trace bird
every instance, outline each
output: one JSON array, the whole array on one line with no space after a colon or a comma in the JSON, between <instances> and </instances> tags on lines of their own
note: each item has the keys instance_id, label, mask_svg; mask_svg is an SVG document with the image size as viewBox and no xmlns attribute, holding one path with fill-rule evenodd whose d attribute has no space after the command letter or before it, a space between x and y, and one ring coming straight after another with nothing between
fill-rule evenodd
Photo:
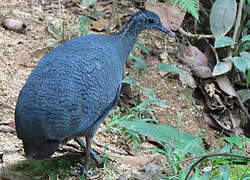
<instances>
[{"instance_id":1,"label":"bird","mask_svg":"<svg viewBox=\"0 0 250 180\"><path fill-rule=\"evenodd\" d=\"M94 158L98 158L91 148L94 136L98 128L118 100L122 83L122 78L123 66L132 50L139 33L145 29L152 29L161 31L172 37L173 33L164 27L158 15L151 11L143 10L135 13L120 32L111 35L97 34L90 34L77 37L63 43L52 50L41 59L29 76L26 82L20 92L16 103L15 114L15 125L18 138L22 140L24 151L27 158L38 160L51 158L61 143L66 142L71 139L75 139L85 150L84 170L88 170L88 164L91 154ZM85 136L85 143L80 139Z\"/></svg>"}]
</instances>

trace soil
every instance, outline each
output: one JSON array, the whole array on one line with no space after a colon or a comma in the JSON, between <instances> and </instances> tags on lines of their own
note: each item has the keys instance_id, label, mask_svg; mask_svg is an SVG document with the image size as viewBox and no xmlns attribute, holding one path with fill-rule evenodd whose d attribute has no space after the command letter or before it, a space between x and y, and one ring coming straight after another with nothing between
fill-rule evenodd
<instances>
[{"instance_id":1,"label":"soil","mask_svg":"<svg viewBox=\"0 0 250 180\"><path fill-rule=\"evenodd\" d=\"M14 121L14 110L18 94L29 75L41 58L53 48L59 44L52 33L48 29L54 26L60 28L62 20L65 25L65 33L68 40L76 35L81 23L78 16L65 6L60 10L57 1L45 1L43 5L38 1L32 1L32 3L27 3L30 1L12 0L2 0L0 3L0 16L21 20L28 26L25 34L23 34L5 29L1 25L0 30L0 125L13 125ZM155 67L150 67L139 73L131 69L127 69L143 87L152 88L155 92L158 98L168 101L169 108L161 108L157 107L155 114L160 124L170 125L178 129L192 134L199 137L205 137L205 141L211 148L215 148L216 144L216 139L221 136L218 132L210 128L203 120L202 105L197 109L187 101L181 92L185 88L175 76L161 75ZM129 177L133 175L142 178L144 177L142 170L147 166L151 164L157 166L166 166L166 162L163 156L147 151L142 150L134 156L126 155L121 155L107 150L107 155L119 157L112 160L112 164L119 171L115 173L107 168L96 169L103 174L99 178L113 179ZM0 161L0 168L6 167L21 160L25 159L21 140L18 139L15 133L9 132L0 132L0 155L3 154L2 162ZM119 133L107 131L106 128L109 123L103 123L99 129L95 137L99 142L122 151L124 151L126 137L122 137ZM179 44L162 38L162 34L155 32L144 31L137 40L149 48L155 48L154 43L155 39L159 41L157 46L163 49L167 41L168 49ZM104 153L104 148L93 144L93 148L100 153ZM154 147L145 140L142 144L143 147ZM182 115L181 124L177 119L177 111ZM129 12L135 12L136 9L129 7ZM171 61L174 63L178 60L170 56ZM134 49L133 54L139 54L138 49ZM111 11L111 6L106 7ZM55 156L61 153L58 151ZM142 96L142 100L147 98ZM111 120L107 117L107 122Z\"/></svg>"}]
</instances>

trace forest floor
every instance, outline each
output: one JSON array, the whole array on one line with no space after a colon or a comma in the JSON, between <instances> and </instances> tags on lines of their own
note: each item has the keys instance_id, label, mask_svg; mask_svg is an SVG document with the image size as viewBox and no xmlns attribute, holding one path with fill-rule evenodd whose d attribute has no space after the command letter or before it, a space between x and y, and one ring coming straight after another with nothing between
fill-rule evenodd
<instances>
[{"instance_id":1,"label":"forest floor","mask_svg":"<svg viewBox=\"0 0 250 180\"><path fill-rule=\"evenodd\" d=\"M0 16L21 20L27 25L27 30L25 34L10 31L0 26L0 125L13 125L14 121L14 109L18 95L29 75L41 58L55 46L59 44L48 30L51 25L60 28L62 19L64 23L65 33L69 38L73 37L78 30L81 24L79 17L73 10L64 5L61 11L59 7L57 1L44 1L47 3L42 5L37 1L32 2L19 0L2 0L0 3ZM161 76L156 68L152 66L139 73L131 69L126 69L143 87L152 88L155 92L157 97L168 102L170 108L158 108L155 115L159 121L159 124L170 125L178 129L199 137L206 137L205 142L213 149L216 145L216 140L222 135L208 126L203 120L202 105L196 108L188 102L181 92L185 88L175 76ZM110 156L120 157L118 158L113 158L111 163L119 171L115 172L105 168L96 168L102 174L99 179L116 179L120 177L143 176L143 169L150 164L158 165L163 167L166 166L165 157L158 154L144 150L134 156L128 155L121 155L107 150L106 153ZM19 140L14 132L0 132L0 152L3 156L0 160L0 169L25 159L21 140ZM124 141L125 137L120 137L119 133L108 131L106 129L108 123L103 123L94 137L100 142L123 152L126 145ZM164 49L164 45L167 44L167 49L171 49L174 46L179 45L174 41L165 39L161 33L145 31L139 36L138 41L151 49ZM104 153L104 148L94 144L93 149L100 153ZM134 8L128 7L122 11L132 14L138 10ZM146 140L142 142L142 147L154 147ZM177 111L181 114L181 125L177 119ZM174 63L179 60L169 56L170 62ZM132 53L138 54L138 50L136 47ZM128 15L125 20L123 17L124 23L129 19ZM110 117L108 117L106 122L110 122ZM111 4L105 8L111 8ZM143 101L146 97L141 97ZM54 156L62 153L58 152Z\"/></svg>"}]
</instances>

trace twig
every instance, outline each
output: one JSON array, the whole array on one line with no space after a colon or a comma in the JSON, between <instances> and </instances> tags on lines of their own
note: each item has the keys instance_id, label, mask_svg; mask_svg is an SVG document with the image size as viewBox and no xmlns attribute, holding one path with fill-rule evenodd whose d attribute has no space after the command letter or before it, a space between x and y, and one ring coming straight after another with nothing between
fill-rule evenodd
<instances>
[{"instance_id":1,"label":"twig","mask_svg":"<svg viewBox=\"0 0 250 180\"><path fill-rule=\"evenodd\" d=\"M216 59L216 60L217 65L220 61L219 60L218 54L215 48L214 49L214 45L213 47L210 43L209 45L212 50L214 54Z\"/></svg>"},{"instance_id":2,"label":"twig","mask_svg":"<svg viewBox=\"0 0 250 180\"><path fill-rule=\"evenodd\" d=\"M0 104L4 105L6 107L11 108L9 109L15 110L15 107L12 105L1 100L0 99Z\"/></svg>"},{"instance_id":3,"label":"twig","mask_svg":"<svg viewBox=\"0 0 250 180\"><path fill-rule=\"evenodd\" d=\"M238 30L240 26L242 14L243 4L244 4L244 0L240 0L238 12L235 25L233 36L233 40L236 41L236 37L237 37ZM232 48L234 48L234 45L232 45Z\"/></svg>"},{"instance_id":4,"label":"twig","mask_svg":"<svg viewBox=\"0 0 250 180\"><path fill-rule=\"evenodd\" d=\"M7 132L11 133L15 133L15 129L11 127L3 125L0 125L0 132L2 132L7 133Z\"/></svg>"},{"instance_id":5,"label":"twig","mask_svg":"<svg viewBox=\"0 0 250 180\"><path fill-rule=\"evenodd\" d=\"M189 32L186 32L181 26L178 30L181 34L187 37L198 38L196 39L209 38L214 38L214 36L213 35L209 35L197 34L193 34Z\"/></svg>"},{"instance_id":6,"label":"twig","mask_svg":"<svg viewBox=\"0 0 250 180\"><path fill-rule=\"evenodd\" d=\"M128 153L127 152L123 152L111 147L106 145L99 142L95 139L93 139L93 142L97 145L101 147L104 147L113 152L123 155L128 155Z\"/></svg>"},{"instance_id":7,"label":"twig","mask_svg":"<svg viewBox=\"0 0 250 180\"><path fill-rule=\"evenodd\" d=\"M250 116L247 109L246 108L242 101L239 97L237 93L236 96L236 97L240 105L240 106L248 118L249 122L250 120Z\"/></svg>"},{"instance_id":8,"label":"twig","mask_svg":"<svg viewBox=\"0 0 250 180\"><path fill-rule=\"evenodd\" d=\"M216 154L209 154L201 156L200 155L200 159L195 163L191 166L184 180L187 180L192 171L195 167L197 165L202 161L207 158L211 157L222 156L235 157L245 159L249 159L250 161L250 156L245 156L233 154L227 153L220 153Z\"/></svg>"}]
</instances>

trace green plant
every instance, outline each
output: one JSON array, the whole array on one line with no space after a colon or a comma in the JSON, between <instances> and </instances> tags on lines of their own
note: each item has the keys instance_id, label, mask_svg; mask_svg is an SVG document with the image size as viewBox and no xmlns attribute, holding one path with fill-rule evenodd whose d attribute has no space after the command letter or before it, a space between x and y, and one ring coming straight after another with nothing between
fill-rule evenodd
<instances>
[{"instance_id":1,"label":"green plant","mask_svg":"<svg viewBox=\"0 0 250 180\"><path fill-rule=\"evenodd\" d=\"M170 1L174 4L178 4L179 6L185 10L187 10L194 18L195 16L195 19L199 20L199 16L198 11L199 0L172 0Z\"/></svg>"}]
</instances>

